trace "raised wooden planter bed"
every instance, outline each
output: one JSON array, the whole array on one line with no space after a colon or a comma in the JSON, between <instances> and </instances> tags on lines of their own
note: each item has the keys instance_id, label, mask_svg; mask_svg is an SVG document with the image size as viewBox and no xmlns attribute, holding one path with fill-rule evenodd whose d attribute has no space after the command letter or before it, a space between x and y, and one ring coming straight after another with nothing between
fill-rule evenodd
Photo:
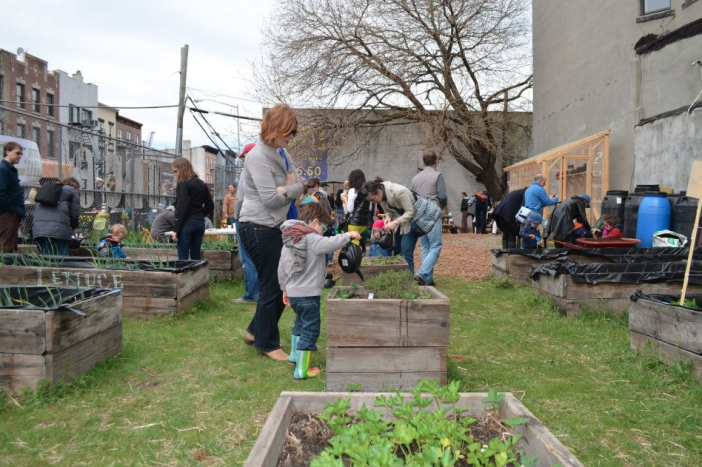
<instances>
[{"instance_id":1,"label":"raised wooden planter bed","mask_svg":"<svg viewBox=\"0 0 702 467\"><path fill-rule=\"evenodd\" d=\"M374 407L375 400L381 393L322 393L300 392L282 392L268 418L246 462L245 467L275 467L281 454L287 431L290 427L293 413L321 414L326 404L342 398L349 398L351 402L350 412L354 413L364 405L369 408ZM514 428L512 432L521 434L522 438L519 445L527 455L538 457L537 466L544 467L559 464L563 466L583 466L524 405L510 393L506 393L505 398L500 402L498 412L501 418L508 418L516 416L528 418L529 422ZM460 398L456 403L457 407L468 408L465 416L478 417L484 416L482 399L486 397L487 393L462 393ZM393 418L391 413L376 406L375 410L383 410L388 420ZM412 394L403 394L406 400L412 399Z\"/></svg>"},{"instance_id":2,"label":"raised wooden planter bed","mask_svg":"<svg viewBox=\"0 0 702 467\"><path fill-rule=\"evenodd\" d=\"M496 278L507 274L515 284L524 285L531 285L531 271L533 266L548 263L557 259L556 255L566 256L582 264L597 263L637 263L650 261L655 262L670 262L687 260L688 250L684 248L666 248L632 248L568 249L542 250L542 253L551 254L548 258L540 258L531 256L534 250L492 250L491 255L492 273Z\"/></svg>"},{"instance_id":3,"label":"raised wooden planter bed","mask_svg":"<svg viewBox=\"0 0 702 467\"><path fill-rule=\"evenodd\" d=\"M649 344L656 350L661 361L671 364L681 360L688 360L692 362L693 372L702 383L702 311L680 306L661 303L660 298L645 296L638 291L631 298L629 306L629 317L631 346L633 350L643 351ZM687 296L688 300L695 297L698 304L702 304L702 295ZM668 300L679 300L679 293L672 297L667 297Z\"/></svg>"},{"instance_id":4,"label":"raised wooden planter bed","mask_svg":"<svg viewBox=\"0 0 702 467\"><path fill-rule=\"evenodd\" d=\"M51 382L66 381L78 374L86 373L97 363L102 361L122 351L122 295L117 291L86 289L89 297L69 304L72 308L82 311L86 316L81 316L65 308L45 309L31 305L21 308L0 308L0 388L11 393L17 392L26 387L34 389L40 379ZM47 287L30 287L21 289L40 289L45 292ZM59 288L49 287L54 291Z\"/></svg>"},{"instance_id":5,"label":"raised wooden planter bed","mask_svg":"<svg viewBox=\"0 0 702 467\"><path fill-rule=\"evenodd\" d=\"M420 380L427 379L446 384L446 348L449 344L450 324L449 299L432 287L422 287L422 291L431 291L432 298L411 300L389 299L346 299L338 298L343 290L350 290L350 287L334 287L327 298L327 315L326 390L331 391L344 391L351 385L360 385L362 391L371 391L401 389L412 389ZM357 288L357 293L368 295L364 288Z\"/></svg>"},{"instance_id":6,"label":"raised wooden planter bed","mask_svg":"<svg viewBox=\"0 0 702 467\"><path fill-rule=\"evenodd\" d=\"M656 279L645 278L644 273L626 272L632 265L622 264L601 265L601 272L582 274L588 282L567 273L560 273L553 275L542 273L533 282L533 290L544 298L549 298L567 318L576 317L583 312L597 307L614 314L624 314L629 306L629 296L639 287L644 288L649 294L675 294L680 292L682 285L685 263L678 264L668 263L651 264L647 266L674 269L665 273L660 273ZM688 288L692 294L702 292L702 285L690 283ZM699 273L700 269L694 268ZM583 269L588 266L582 265Z\"/></svg>"},{"instance_id":7,"label":"raised wooden planter bed","mask_svg":"<svg viewBox=\"0 0 702 467\"><path fill-rule=\"evenodd\" d=\"M201 250L202 259L209 262L209 270L210 274L218 277L235 279L243 277L244 273L238 254L237 250ZM177 261L178 257L175 246L163 246L157 247L124 247L125 253L129 255L131 259L140 260ZM20 245L19 252L28 254L37 253L36 245ZM88 247L87 251L93 250Z\"/></svg>"},{"instance_id":8,"label":"raised wooden planter bed","mask_svg":"<svg viewBox=\"0 0 702 467\"><path fill-rule=\"evenodd\" d=\"M359 269L365 280L369 278L388 271L400 271L409 270L406 261L400 257L385 257L389 264L372 264L375 260L368 258L364 258ZM342 274L342 283L346 286L356 283L360 284L363 283L359 275L355 273L351 274L344 272Z\"/></svg>"},{"instance_id":9,"label":"raised wooden planter bed","mask_svg":"<svg viewBox=\"0 0 702 467\"><path fill-rule=\"evenodd\" d=\"M243 269L236 250L201 250L202 259L209 261L209 273L220 278L229 278L234 279L243 277ZM132 259L139 260L147 260L174 261L178 259L177 250L173 247L151 248L141 248L125 247L125 251Z\"/></svg>"},{"instance_id":10,"label":"raised wooden planter bed","mask_svg":"<svg viewBox=\"0 0 702 467\"><path fill-rule=\"evenodd\" d=\"M0 283L19 285L40 285L77 287L101 287L109 289L119 289L123 291L123 316L146 318L156 315L166 315L187 310L198 302L209 299L209 270L207 261L169 262L160 269L155 270L97 269L92 267L89 261L79 258L66 258L62 265L52 266L19 266L6 264L0 267Z\"/></svg>"}]
</instances>

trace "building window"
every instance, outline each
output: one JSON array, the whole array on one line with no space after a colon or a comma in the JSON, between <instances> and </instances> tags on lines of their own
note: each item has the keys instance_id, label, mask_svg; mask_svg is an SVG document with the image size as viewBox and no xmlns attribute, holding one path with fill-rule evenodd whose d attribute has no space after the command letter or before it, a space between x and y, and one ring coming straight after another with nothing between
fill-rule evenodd
<instances>
[{"instance_id":1,"label":"building window","mask_svg":"<svg viewBox=\"0 0 702 467\"><path fill-rule=\"evenodd\" d=\"M139 135L135 135L135 142L138 146L139 142Z\"/></svg>"},{"instance_id":2,"label":"building window","mask_svg":"<svg viewBox=\"0 0 702 467\"><path fill-rule=\"evenodd\" d=\"M131 134L128 130L126 133L126 139L127 141L131 141Z\"/></svg>"},{"instance_id":3,"label":"building window","mask_svg":"<svg viewBox=\"0 0 702 467\"><path fill-rule=\"evenodd\" d=\"M646 15L670 9L671 7L671 0L641 0L641 14Z\"/></svg>"},{"instance_id":4,"label":"building window","mask_svg":"<svg viewBox=\"0 0 702 467\"><path fill-rule=\"evenodd\" d=\"M122 138L122 129L117 129L117 137L120 141Z\"/></svg>"},{"instance_id":5,"label":"building window","mask_svg":"<svg viewBox=\"0 0 702 467\"><path fill-rule=\"evenodd\" d=\"M73 105L69 104L69 123L77 123L78 121L79 112L79 108Z\"/></svg>"},{"instance_id":6,"label":"building window","mask_svg":"<svg viewBox=\"0 0 702 467\"><path fill-rule=\"evenodd\" d=\"M26 137L25 130L25 125L23 124L18 123L16 126L16 136L21 138L25 138Z\"/></svg>"},{"instance_id":7,"label":"building window","mask_svg":"<svg viewBox=\"0 0 702 467\"><path fill-rule=\"evenodd\" d=\"M38 144L36 145L40 145L40 128L38 127L33 127L32 130L32 137L34 142Z\"/></svg>"},{"instance_id":8,"label":"building window","mask_svg":"<svg viewBox=\"0 0 702 467\"><path fill-rule=\"evenodd\" d=\"M24 84L18 83L17 83L16 87L18 107L24 109L25 107L24 98L25 100L24 93L24 88L25 90Z\"/></svg>"},{"instance_id":9,"label":"building window","mask_svg":"<svg viewBox=\"0 0 702 467\"><path fill-rule=\"evenodd\" d=\"M48 152L47 156L52 159L56 157L55 148L55 132L52 130L47 130L47 152Z\"/></svg>"},{"instance_id":10,"label":"building window","mask_svg":"<svg viewBox=\"0 0 702 467\"><path fill-rule=\"evenodd\" d=\"M47 112L49 116L54 116L54 106L53 108L54 102L54 98L53 94L48 94L47 92L46 99L48 107L47 108Z\"/></svg>"},{"instance_id":11,"label":"building window","mask_svg":"<svg viewBox=\"0 0 702 467\"><path fill-rule=\"evenodd\" d=\"M0 119L0 134L4 134L5 133L4 130L4 121Z\"/></svg>"},{"instance_id":12,"label":"building window","mask_svg":"<svg viewBox=\"0 0 702 467\"><path fill-rule=\"evenodd\" d=\"M109 130L109 137L112 138L113 136L114 123L112 122L108 122Z\"/></svg>"},{"instance_id":13,"label":"building window","mask_svg":"<svg viewBox=\"0 0 702 467\"><path fill-rule=\"evenodd\" d=\"M32 90L32 94L33 108L34 112L40 113L41 112L40 99L40 91L37 89L33 88Z\"/></svg>"},{"instance_id":14,"label":"building window","mask_svg":"<svg viewBox=\"0 0 702 467\"><path fill-rule=\"evenodd\" d=\"M3 94L4 83L4 79L3 75L0 75L0 101L4 99Z\"/></svg>"},{"instance_id":15,"label":"building window","mask_svg":"<svg viewBox=\"0 0 702 467\"><path fill-rule=\"evenodd\" d=\"M90 111L84 108L82 108L81 111L81 121L92 120L92 111Z\"/></svg>"}]
</instances>

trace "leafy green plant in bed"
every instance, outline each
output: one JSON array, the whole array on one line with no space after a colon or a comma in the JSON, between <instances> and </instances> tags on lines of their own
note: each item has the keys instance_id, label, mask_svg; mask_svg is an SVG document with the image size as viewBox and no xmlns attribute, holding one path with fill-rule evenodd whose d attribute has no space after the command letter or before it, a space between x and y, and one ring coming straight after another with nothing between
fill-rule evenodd
<instances>
[{"instance_id":1,"label":"leafy green plant in bed","mask_svg":"<svg viewBox=\"0 0 702 467\"><path fill-rule=\"evenodd\" d=\"M367 257L363 258L362 263L363 266L369 266L392 265L399 265L406 264L405 260L400 256L390 256L386 257L380 256L373 257Z\"/></svg>"},{"instance_id":2,"label":"leafy green plant in bed","mask_svg":"<svg viewBox=\"0 0 702 467\"><path fill-rule=\"evenodd\" d=\"M419 298L431 298L432 294L429 292L424 292L414 280L413 276L408 270L396 271L391 270L379 274L364 281L364 286L367 291L373 293L374 299L400 299L411 300Z\"/></svg>"},{"instance_id":3,"label":"leafy green plant in bed","mask_svg":"<svg viewBox=\"0 0 702 467\"><path fill-rule=\"evenodd\" d=\"M369 409L364 406L356 412L355 418L349 416L350 399L341 399L327 405L324 411L318 418L326 422L334 434L324 452L311 463L311 467L324 467L350 465L400 466L405 465L440 466L452 466L459 462L465 465L480 466L535 465L536 459L523 455L517 447L521 435L503 434L509 431L504 427L502 436L496 437L484 444L476 440L470 432L471 426L478 421L474 418L460 415L467 410L459 407L455 404L460 398L459 389L460 383L455 381L443 387L432 381L421 381L412 392L412 399L406 401L401 394L390 396L382 395L376 398L375 407L386 407L396 418L392 421L383 420L383 411ZM528 418L515 418L501 421L503 425L514 426L528 422ZM485 414L499 423L496 412L490 409Z\"/></svg>"},{"instance_id":4,"label":"leafy green plant in bed","mask_svg":"<svg viewBox=\"0 0 702 467\"><path fill-rule=\"evenodd\" d=\"M695 309L700 309L700 308L697 304L696 299L685 299L683 304L682 305L682 306ZM671 301L670 304L672 305L676 305L680 306L681 305L680 300L676 300L678 301Z\"/></svg>"}]
</instances>

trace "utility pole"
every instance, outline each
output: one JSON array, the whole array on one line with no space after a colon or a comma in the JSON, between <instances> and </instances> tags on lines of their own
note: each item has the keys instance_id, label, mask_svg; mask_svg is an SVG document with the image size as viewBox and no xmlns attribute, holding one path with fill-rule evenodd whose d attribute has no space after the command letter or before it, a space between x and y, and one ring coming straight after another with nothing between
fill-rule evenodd
<instances>
[{"instance_id":1,"label":"utility pole","mask_svg":"<svg viewBox=\"0 0 702 467\"><path fill-rule=\"evenodd\" d=\"M240 134L240 121L238 117L237 119L237 156L241 153ZM239 106L237 103L236 107L237 111L237 118L239 115Z\"/></svg>"},{"instance_id":2,"label":"utility pole","mask_svg":"<svg viewBox=\"0 0 702 467\"><path fill-rule=\"evenodd\" d=\"M185 107L186 80L187 76L188 44L186 44L181 49L180 87L179 102L177 125L176 144L176 155L180 157L182 154L183 128L183 122Z\"/></svg>"}]
</instances>

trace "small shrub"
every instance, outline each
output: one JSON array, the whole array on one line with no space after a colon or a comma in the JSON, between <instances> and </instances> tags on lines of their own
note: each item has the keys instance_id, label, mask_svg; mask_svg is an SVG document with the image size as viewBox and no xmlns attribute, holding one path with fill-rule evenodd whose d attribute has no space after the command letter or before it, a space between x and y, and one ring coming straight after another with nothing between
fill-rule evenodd
<instances>
[{"instance_id":1,"label":"small shrub","mask_svg":"<svg viewBox=\"0 0 702 467\"><path fill-rule=\"evenodd\" d=\"M504 275L497 277L493 276L490 280L493 286L500 289L514 289L514 284L511 280L508 275Z\"/></svg>"}]
</instances>

